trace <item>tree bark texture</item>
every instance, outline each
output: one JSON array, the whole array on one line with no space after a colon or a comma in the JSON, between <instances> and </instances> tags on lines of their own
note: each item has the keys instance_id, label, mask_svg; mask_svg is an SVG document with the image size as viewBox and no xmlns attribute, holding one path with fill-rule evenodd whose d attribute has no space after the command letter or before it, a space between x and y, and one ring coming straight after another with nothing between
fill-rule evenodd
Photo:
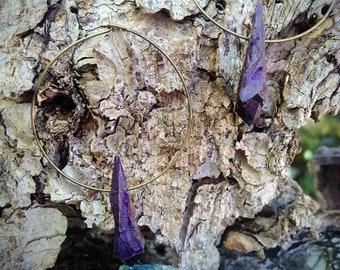
<instances>
[{"instance_id":1,"label":"tree bark texture","mask_svg":"<svg viewBox=\"0 0 340 270\"><path fill-rule=\"evenodd\" d=\"M278 246L286 248L299 239L298 235L303 232L314 234L333 224L331 215L321 211L318 204L303 193L298 185L285 175L299 148L295 131L311 117L316 120L326 114L337 114L340 106L339 0L330 15L319 28L304 38L284 43L267 44L267 72L268 94L260 120L251 127L243 123L234 112L237 88L248 42L225 33L203 17L192 1L141 0L55 1L19 1L5 0L0 3L1 46L0 51L0 114L1 160L0 203L2 208L0 253L2 268L40 269L53 266L67 227L66 219L55 209L31 205L30 193L49 193L52 201L78 205L88 227L97 226L105 230L113 229L114 225L108 194L88 190L69 183L46 162L35 142L30 124L30 103L35 84L44 67L63 48L80 38L104 29L110 20L144 34L167 52L180 69L186 81L193 104L193 126L189 145L173 167L153 184L130 193L139 225L148 225L152 231L160 230L164 241L174 247L178 256L178 267L185 269L217 269L220 263L217 247L222 241L227 248L243 252L255 251L262 257L264 249ZM170 63L151 45L131 33L117 29L109 34L88 40L62 56L50 70L38 96L36 124L45 148L49 155L64 172L83 183L109 189L114 156L120 153L129 185L136 185L162 170L179 148L188 125L188 101L178 76ZM331 1L327 0L264 1L267 39L294 35L310 27L323 16ZM214 0L199 2L218 22L239 33L249 34L256 1L227 1L224 11L217 10ZM48 247L43 254L38 248L40 240Z\"/></svg>"}]
</instances>

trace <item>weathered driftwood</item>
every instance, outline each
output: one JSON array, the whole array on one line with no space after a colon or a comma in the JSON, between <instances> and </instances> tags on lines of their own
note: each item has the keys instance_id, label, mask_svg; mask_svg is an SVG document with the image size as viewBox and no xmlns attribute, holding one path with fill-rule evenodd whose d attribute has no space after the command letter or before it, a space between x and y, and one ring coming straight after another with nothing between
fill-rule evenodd
<instances>
[{"instance_id":1,"label":"weathered driftwood","mask_svg":"<svg viewBox=\"0 0 340 270\"><path fill-rule=\"evenodd\" d=\"M2 70L0 74L1 116L0 136L1 156L0 206L11 205L1 219L1 254L4 268L10 268L18 257L29 268L35 268L36 256L45 256L32 248L42 239L49 248L49 258L56 258L67 224L62 216L53 222L59 225L46 228L46 236L37 240L34 230L28 232L19 224L32 224L44 215L59 216L45 208L31 209L30 194L37 191L51 194L51 201L71 203L77 202L88 227L95 225L103 229L111 229L114 225L107 194L82 189L67 182L46 163L34 141L30 126L30 102L34 83L44 67L60 50L80 37L99 31L108 23L109 13L113 21L143 33L161 46L178 65L186 79L194 106L194 122L190 145L172 169L154 184L132 192L133 205L140 225L148 225L153 231L160 230L165 241L177 249L179 267L186 269L216 269L220 262L217 246L222 240L228 248L245 252L256 250L261 257L263 249L279 246L287 248L301 232L319 233L333 218L323 219L316 215L319 205L304 194L295 182L284 175L299 149L295 129L303 125L309 117L316 119L328 113L337 114L340 102L339 81L339 2L329 18L313 33L302 39L285 43L267 45L267 75L269 96L265 103L262 119L253 127L246 126L233 112L236 92L247 42L226 34L202 17L191 1L48 1L8 1L1 2L0 10L1 40L0 61ZM179 79L172 67L152 46L130 34L118 30L105 36L88 41L64 56L52 68L39 97L38 127L48 153L66 173L87 184L109 188L114 154L119 153L122 157L129 184L135 185L161 170L178 149L187 125L187 102ZM278 37L278 33L291 36L310 26L312 14L321 17L330 1L306 1L293 2L269 1L265 5L266 38ZM228 1L225 10L218 12L213 1L199 1L209 13L227 27L245 35L250 29L255 2L247 1ZM52 260L38 267L47 268L54 264ZM15 245L8 245L12 240L16 239ZM18 211L26 214L17 216Z\"/></svg>"}]
</instances>

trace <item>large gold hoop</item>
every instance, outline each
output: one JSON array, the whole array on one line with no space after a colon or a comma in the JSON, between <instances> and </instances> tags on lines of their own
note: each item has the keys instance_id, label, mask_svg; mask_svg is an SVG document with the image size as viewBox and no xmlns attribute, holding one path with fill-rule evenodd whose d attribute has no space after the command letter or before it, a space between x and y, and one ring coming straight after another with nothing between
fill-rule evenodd
<instances>
[{"instance_id":1,"label":"large gold hoop","mask_svg":"<svg viewBox=\"0 0 340 270\"><path fill-rule=\"evenodd\" d=\"M117 28L127 31L140 37L155 47L172 65L179 77L183 86L185 94L187 98L188 106L188 123L184 138L178 151L173 156L165 168L160 172L151 177L147 180L140 184L130 187L129 190L137 189L145 186L153 182L166 173L175 163L180 155L184 151L188 144L192 128L192 104L189 91L182 74L177 66L167 53L159 46L147 37L135 31L120 25L110 23L107 27L108 29L82 38L69 45L59 52L44 69L37 82L33 96L31 106L31 123L34 136L39 147L43 155L52 166L55 169L69 181L72 183L88 189L103 192L110 192L110 189L106 189L90 186L82 183L68 175L60 169L58 167L47 154L39 137L36 129L35 120L35 107L40 86L49 70L52 66L63 54L82 42L98 36L107 34Z\"/></svg>"}]
</instances>

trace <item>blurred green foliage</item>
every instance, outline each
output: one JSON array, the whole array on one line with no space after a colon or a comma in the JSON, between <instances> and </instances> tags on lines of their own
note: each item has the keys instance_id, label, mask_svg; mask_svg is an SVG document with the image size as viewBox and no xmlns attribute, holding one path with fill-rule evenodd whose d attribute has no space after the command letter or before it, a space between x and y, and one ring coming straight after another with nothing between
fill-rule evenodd
<instances>
[{"instance_id":1,"label":"blurred green foliage","mask_svg":"<svg viewBox=\"0 0 340 270\"><path fill-rule=\"evenodd\" d=\"M297 131L300 139L300 145L302 149L301 153L295 157L294 161L291 166L290 172L289 173L291 177L297 181L304 191L307 194L315 198L315 189L314 184L313 177L309 171L307 165L308 161L313 158L313 154L318 147L322 146L335 147L340 146L340 114L334 116L326 116L322 118L320 122L315 123L311 120L304 126Z\"/></svg>"}]
</instances>

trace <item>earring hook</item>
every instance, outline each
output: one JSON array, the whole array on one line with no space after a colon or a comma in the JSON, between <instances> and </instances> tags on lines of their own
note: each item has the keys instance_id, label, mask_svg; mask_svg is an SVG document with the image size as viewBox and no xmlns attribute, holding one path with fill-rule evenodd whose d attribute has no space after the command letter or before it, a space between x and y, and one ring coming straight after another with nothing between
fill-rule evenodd
<instances>
[{"instance_id":1,"label":"earring hook","mask_svg":"<svg viewBox=\"0 0 340 270\"><path fill-rule=\"evenodd\" d=\"M329 15L332 10L335 3L335 0L333 0L326 13L321 20L312 27L304 32L292 37L281 39L272 39L270 40L266 39L265 42L268 43L277 43L290 41L295 40L302 37L307 35L311 32L313 31L321 25ZM213 19L212 17L207 14L197 1L198 0L193 0L196 6L204 16L210 20L211 22L224 31L239 38L247 40L250 40L250 36L245 36L232 31L226 28Z\"/></svg>"}]
</instances>

